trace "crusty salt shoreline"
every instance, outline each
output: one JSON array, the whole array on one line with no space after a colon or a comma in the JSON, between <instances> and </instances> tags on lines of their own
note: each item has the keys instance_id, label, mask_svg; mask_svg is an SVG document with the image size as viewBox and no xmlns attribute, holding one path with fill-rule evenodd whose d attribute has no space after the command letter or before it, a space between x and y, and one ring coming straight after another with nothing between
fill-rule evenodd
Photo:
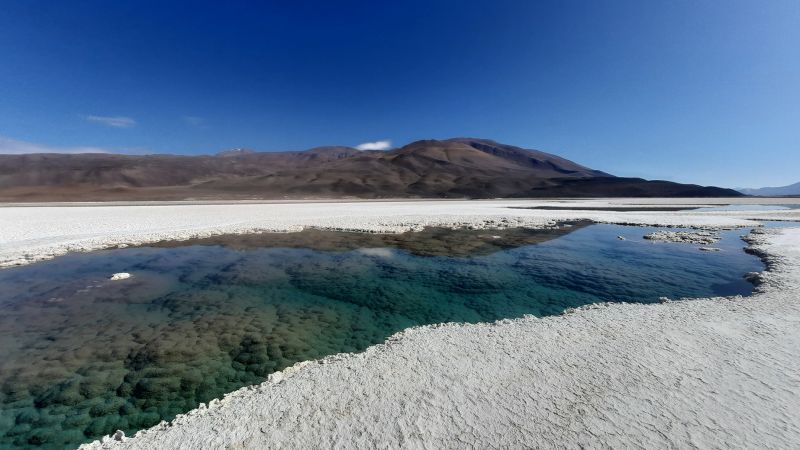
<instances>
[{"instance_id":1,"label":"crusty salt shoreline","mask_svg":"<svg viewBox=\"0 0 800 450\"><path fill-rule=\"evenodd\" d=\"M755 296L677 301L654 305L614 304L593 305L561 316L500 321L493 324L428 326L406 330L360 354L344 354L295 365L258 386L241 389L210 405L119 442L108 439L85 447L177 448L482 447L797 447L800 439L800 332L800 227L751 234L751 250L765 258L770 270L758 276L759 286ZM6 265L29 262L63 253L66 249L87 250L118 245L250 230L294 230L305 226L381 232L399 231L427 226L545 226L557 220L591 219L600 222L712 228L754 225L753 219L800 220L800 210L715 212L628 212L531 210L506 208L558 203L543 201L493 201L489 202L418 202L276 205L246 205L155 206L11 208L0 209L0 261ZM619 204L715 204L713 200L634 199L564 202L573 206Z\"/></svg>"}]
</instances>

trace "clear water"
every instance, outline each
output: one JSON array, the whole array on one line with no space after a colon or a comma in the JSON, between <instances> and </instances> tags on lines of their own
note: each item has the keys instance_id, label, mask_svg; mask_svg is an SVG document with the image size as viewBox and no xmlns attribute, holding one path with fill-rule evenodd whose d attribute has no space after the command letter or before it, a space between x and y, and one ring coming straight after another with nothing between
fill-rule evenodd
<instances>
[{"instance_id":1,"label":"clear water","mask_svg":"<svg viewBox=\"0 0 800 450\"><path fill-rule=\"evenodd\" d=\"M664 295L672 298L751 293L753 287L742 278L746 272L764 270L760 260L742 251L741 230L724 232L719 252L700 252L695 245L648 242L641 236L655 229L604 225L577 224L558 230L455 231L435 230L399 236L315 232L208 240L199 242L66 255L50 261L0 271L0 448L66 448L121 429L130 434L243 386L258 383L269 374L298 362L341 352L360 351L410 326L452 321L476 322L523 316L559 314L566 308L607 300L651 302ZM134 274L129 280L111 282L108 275L122 271Z\"/></svg>"},{"instance_id":2,"label":"clear water","mask_svg":"<svg viewBox=\"0 0 800 450\"><path fill-rule=\"evenodd\" d=\"M800 222L796 221L763 221L763 220L759 222L761 222L765 228L791 228L800 227Z\"/></svg>"}]
</instances>

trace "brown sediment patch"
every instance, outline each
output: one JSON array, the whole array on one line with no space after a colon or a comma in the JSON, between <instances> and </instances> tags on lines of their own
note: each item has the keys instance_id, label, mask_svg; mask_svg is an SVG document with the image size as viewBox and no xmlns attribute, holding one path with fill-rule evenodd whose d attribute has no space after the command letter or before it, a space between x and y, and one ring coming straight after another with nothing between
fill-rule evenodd
<instances>
[{"instance_id":1,"label":"brown sediment patch","mask_svg":"<svg viewBox=\"0 0 800 450\"><path fill-rule=\"evenodd\" d=\"M387 247L403 250L418 256L443 256L460 257L486 255L502 250L549 241L590 225L591 221L574 221L561 223L556 226L545 228L527 228L471 229L467 228L453 229L437 227L428 227L421 231L392 234L334 231L308 228L298 232L286 233L263 232L259 233L218 235L196 239L165 241L147 245L149 247L167 248L194 245L217 245L239 250L269 247L304 248L321 251L343 251L367 248Z\"/></svg>"}]
</instances>

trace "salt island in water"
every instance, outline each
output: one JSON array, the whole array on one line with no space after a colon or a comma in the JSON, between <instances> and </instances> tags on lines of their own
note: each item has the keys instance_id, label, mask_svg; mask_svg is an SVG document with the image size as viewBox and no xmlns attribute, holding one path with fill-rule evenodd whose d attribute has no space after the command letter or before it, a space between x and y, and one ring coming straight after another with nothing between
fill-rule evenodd
<instances>
[{"instance_id":1,"label":"salt island in water","mask_svg":"<svg viewBox=\"0 0 800 450\"><path fill-rule=\"evenodd\" d=\"M743 275L764 269L759 259L742 251L741 230L722 231L717 252L700 252L696 246L645 241L642 237L656 228L616 226L576 221L545 229L514 228L487 230L428 228L417 233L377 234L306 230L301 232L229 235L70 255L0 272L0 413L0 447L68 448L121 429L129 434L167 420L236 389L263 381L268 375L300 362L344 352L360 352L405 328L449 322L491 322L499 319L560 314L567 309L606 301L653 302L683 298L750 294L754 288ZM110 281L111 273L131 275Z\"/></svg>"}]
</instances>

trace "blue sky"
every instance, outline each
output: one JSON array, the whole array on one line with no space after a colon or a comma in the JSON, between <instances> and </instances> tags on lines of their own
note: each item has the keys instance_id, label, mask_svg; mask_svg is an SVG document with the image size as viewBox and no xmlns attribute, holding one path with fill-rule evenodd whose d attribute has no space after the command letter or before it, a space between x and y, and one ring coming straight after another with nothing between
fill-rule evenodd
<instances>
[{"instance_id":1,"label":"blue sky","mask_svg":"<svg viewBox=\"0 0 800 450\"><path fill-rule=\"evenodd\" d=\"M211 153L238 146L264 150L302 149L320 145L351 145L386 140L400 146L416 139L474 136L552 152L614 174L728 186L780 185L800 181L800 3L796 1L530 1L276 2L259 6L233 2L63 2L7 1L0 10L0 152L51 150L181 153Z\"/></svg>"}]
</instances>

